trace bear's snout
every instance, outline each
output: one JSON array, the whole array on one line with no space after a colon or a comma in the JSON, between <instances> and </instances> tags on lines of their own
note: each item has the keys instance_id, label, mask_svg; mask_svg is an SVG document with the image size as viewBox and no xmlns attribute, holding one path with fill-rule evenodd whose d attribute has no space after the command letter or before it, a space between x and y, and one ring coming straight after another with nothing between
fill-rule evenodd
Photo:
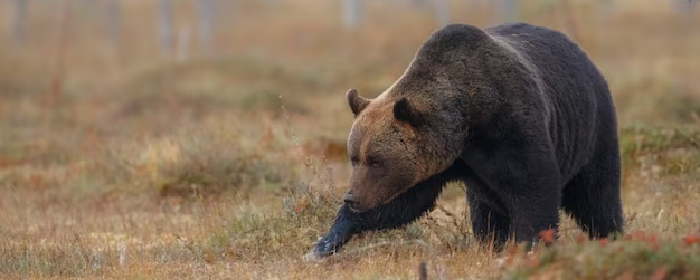
<instances>
[{"instance_id":1,"label":"bear's snout","mask_svg":"<svg viewBox=\"0 0 700 280\"><path fill-rule=\"evenodd\" d=\"M358 204L358 202L351 192L346 192L343 197L343 199L344 203L348 205L352 210L354 210L356 205Z\"/></svg>"}]
</instances>

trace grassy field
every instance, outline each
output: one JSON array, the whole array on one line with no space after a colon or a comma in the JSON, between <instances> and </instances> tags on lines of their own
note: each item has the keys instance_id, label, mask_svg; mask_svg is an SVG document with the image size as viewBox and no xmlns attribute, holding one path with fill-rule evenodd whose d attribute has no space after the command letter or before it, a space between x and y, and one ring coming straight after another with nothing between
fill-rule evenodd
<instances>
[{"instance_id":1,"label":"grassy field","mask_svg":"<svg viewBox=\"0 0 700 280\"><path fill-rule=\"evenodd\" d=\"M429 279L700 279L700 46L699 17L685 17L673 12L664 0L619 0L615 13L605 16L594 1L571 1L570 10L544 1L527 0L520 19L565 31L585 49L606 75L617 104L624 164L623 196L627 236L617 241L583 242L573 221L563 216L561 242L525 257L514 248L499 255L479 248L471 238L462 185L450 185L434 213L403 229L364 235L349 242L340 254L319 263L306 263L303 257L317 239L329 229L348 181L350 168L344 146L352 121L344 92L353 87L365 96L376 96L402 73L422 41L438 27L430 14L406 7L397 12L379 2L368 5L364 25L354 31L343 31L335 1L286 0L269 7L262 1L242 1L233 14L219 19L213 57L192 56L189 61L177 63L161 58L155 36L155 1L125 0L121 44L111 44L103 27L72 12L62 25L60 12L32 3L31 35L22 47L10 44L10 1L0 3L0 254L0 278L179 279L418 279L418 263L425 260ZM452 20L482 26L491 25L489 6L466 7L466 1L453 1ZM182 8L175 17L180 25L195 16L193 12ZM188 8L190 3L182 0L179 7Z\"/></svg>"}]
</instances>

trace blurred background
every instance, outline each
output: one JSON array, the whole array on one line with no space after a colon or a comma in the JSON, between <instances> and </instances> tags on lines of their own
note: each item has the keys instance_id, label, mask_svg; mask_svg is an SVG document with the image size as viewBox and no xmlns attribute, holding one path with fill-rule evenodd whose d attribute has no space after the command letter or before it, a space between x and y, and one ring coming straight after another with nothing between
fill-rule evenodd
<instances>
[{"instance_id":1,"label":"blurred background","mask_svg":"<svg viewBox=\"0 0 700 280\"><path fill-rule=\"evenodd\" d=\"M215 252L233 244L240 250L221 258L253 263L259 258L275 258L277 252L303 253L330 226L349 175L345 145L352 118L344 93L356 87L362 96L375 97L401 75L420 45L435 30L448 23L467 23L482 27L509 21L525 21L563 31L586 51L607 78L617 106L624 157L626 201L642 217L661 217L658 206L678 204L679 195L698 207L697 190L654 198L654 204L645 204L648 197L674 182L693 182L700 171L699 151L676 148L697 147L697 138L687 138L687 129L700 127L700 9L696 0L159 0L0 0L0 190L0 235L9 237L3 248L9 256L0 262L0 271L23 263L13 240L58 242L72 239L74 234L93 234L90 241L132 238L170 243L172 231L195 240L236 240L196 246ZM75 267L96 266L94 258L68 261L54 249L39 258L59 261L57 266L26 265L25 272L36 275L56 275L63 270L79 276L88 273ZM187 260L199 260L205 253L183 253L175 244L157 247ZM453 190L445 207L465 208L461 190ZM105 257L103 267L124 266L115 246L113 258ZM662 227L668 232L698 224L697 214L682 224ZM273 216L253 220L239 215L265 212ZM88 250L77 245L63 251L79 253ZM281 265L278 274L296 269ZM179 212L179 219L159 215ZM653 230L662 228L645 224L640 229ZM205 207L224 209L216 214Z\"/></svg>"},{"instance_id":2,"label":"blurred background","mask_svg":"<svg viewBox=\"0 0 700 280\"><path fill-rule=\"evenodd\" d=\"M614 95L622 128L627 125L679 125L700 123L700 41L698 1L674 0L460 0L327 0L1 0L0 11L0 166L16 166L17 162L56 161L74 159L103 162L107 166L115 166L115 160L85 153L114 149L140 137L167 137L189 129L206 129L207 122L229 128L240 125L253 133L224 140L232 148L273 126L281 126L282 141L300 149L300 157L326 156L343 161L345 140L351 121L344 94L350 88L357 88L362 95L373 97L386 88L403 72L421 43L436 29L451 22L469 23L481 27L508 21L526 21L563 31L583 48L605 74ZM272 127L267 133L277 135Z\"/></svg>"}]
</instances>

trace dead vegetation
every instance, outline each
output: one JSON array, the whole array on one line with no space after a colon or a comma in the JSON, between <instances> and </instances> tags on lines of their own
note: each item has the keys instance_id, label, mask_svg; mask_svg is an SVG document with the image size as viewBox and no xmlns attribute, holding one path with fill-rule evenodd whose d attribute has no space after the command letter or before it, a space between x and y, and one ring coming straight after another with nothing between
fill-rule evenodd
<instances>
[{"instance_id":1,"label":"dead vegetation","mask_svg":"<svg viewBox=\"0 0 700 280\"><path fill-rule=\"evenodd\" d=\"M425 260L428 279L697 279L697 236L700 232L700 122L699 33L694 31L698 19L679 17L668 10L665 2L646 0L620 1L615 13L604 18L592 1L570 1L579 41L604 72L614 93L620 121L620 140L624 161L623 197L629 236L609 243L576 241L580 231L563 215L561 243L525 258L498 255L477 247L471 236L462 186L449 185L435 212L404 229L368 234L353 239L340 254L320 263L305 263L303 256L332 223L350 172L344 145L352 119L343 93L351 87L375 96L401 74L421 42L436 26L429 13L408 9L387 16L386 4L369 4L366 24L353 32L342 32L332 4L311 5L307 0L287 0L274 9L243 1L256 15L240 13L223 20L216 46L219 56L180 63L160 61L154 39L140 30L152 23L153 2L131 1L124 5L131 21L125 22L123 42L117 52L100 40L100 33L72 22L65 57L63 95L53 103L50 97L56 50L50 35L54 18L50 9L37 9L37 34L20 50L3 41L0 50L0 218L0 274L4 279L29 278L189 279L206 276L218 279L418 279L418 264ZM521 19L569 32L563 10L534 0L525 6ZM469 8L455 1L453 20L486 26L489 12L486 5ZM7 15L6 4L0 2L0 14ZM178 18L192 16L183 11Z\"/></svg>"}]
</instances>

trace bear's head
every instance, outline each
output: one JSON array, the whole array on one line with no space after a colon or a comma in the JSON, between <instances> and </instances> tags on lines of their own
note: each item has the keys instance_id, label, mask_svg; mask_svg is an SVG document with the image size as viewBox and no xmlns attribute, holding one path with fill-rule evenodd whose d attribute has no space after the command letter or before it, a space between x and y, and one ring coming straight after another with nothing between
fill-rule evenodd
<instances>
[{"instance_id":1,"label":"bear's head","mask_svg":"<svg viewBox=\"0 0 700 280\"><path fill-rule=\"evenodd\" d=\"M348 153L352 166L352 173L349 184L349 188L344 197L345 202L354 212L363 212L387 202L433 174L440 171L431 157L433 148L421 131L422 127L426 125L425 114L410 97L383 94L373 100L360 96L356 90L352 89L347 92L348 102L354 116L354 120L348 139Z\"/></svg>"}]
</instances>

